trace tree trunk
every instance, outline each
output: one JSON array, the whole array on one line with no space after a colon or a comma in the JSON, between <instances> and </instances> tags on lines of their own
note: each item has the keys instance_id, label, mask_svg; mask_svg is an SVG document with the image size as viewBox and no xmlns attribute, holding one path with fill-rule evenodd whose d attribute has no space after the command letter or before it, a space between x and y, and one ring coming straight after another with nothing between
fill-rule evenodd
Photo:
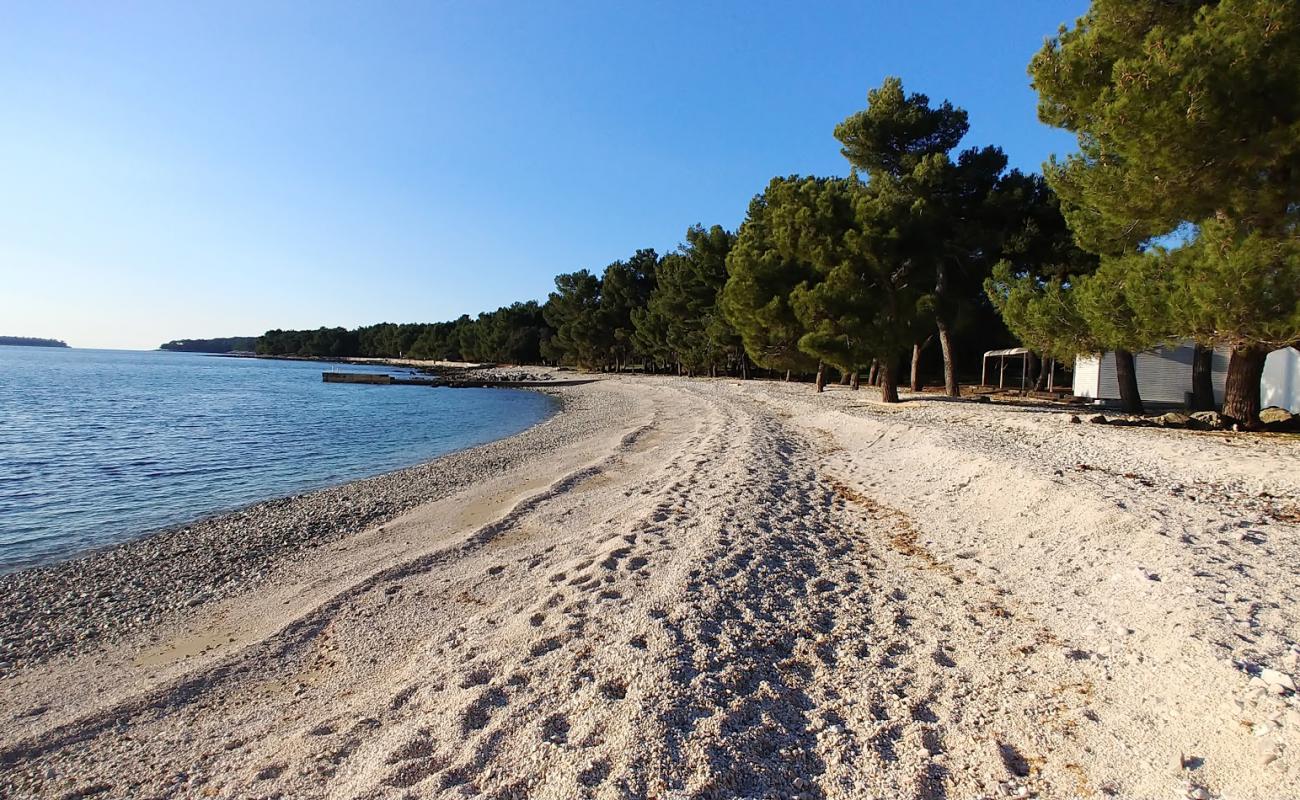
<instances>
[{"instance_id":1,"label":"tree trunk","mask_svg":"<svg viewBox=\"0 0 1300 800\"><path fill-rule=\"evenodd\" d=\"M815 387L815 391L819 393L823 392L825 384L825 367L824 363L819 361L816 374Z\"/></svg>"},{"instance_id":2,"label":"tree trunk","mask_svg":"<svg viewBox=\"0 0 1300 800\"><path fill-rule=\"evenodd\" d=\"M786 382L790 382L791 378L791 370L787 369L785 373L784 381Z\"/></svg>"},{"instance_id":3,"label":"tree trunk","mask_svg":"<svg viewBox=\"0 0 1300 800\"><path fill-rule=\"evenodd\" d=\"M910 388L912 392L921 392L920 371L920 363L923 344L920 342L914 342L912 353L910 379Z\"/></svg>"},{"instance_id":4,"label":"tree trunk","mask_svg":"<svg viewBox=\"0 0 1300 800\"><path fill-rule=\"evenodd\" d=\"M887 358L881 361L879 371L881 394L881 400L885 403L895 403L899 402L893 359Z\"/></svg>"},{"instance_id":5,"label":"tree trunk","mask_svg":"<svg viewBox=\"0 0 1300 800\"><path fill-rule=\"evenodd\" d=\"M875 386L877 382L878 366L878 360L873 360L870 366L868 378L868 385Z\"/></svg>"},{"instance_id":6,"label":"tree trunk","mask_svg":"<svg viewBox=\"0 0 1300 800\"><path fill-rule=\"evenodd\" d=\"M748 372L747 359L746 353L742 352L740 358L740 376L742 380L748 380L749 376Z\"/></svg>"},{"instance_id":7,"label":"tree trunk","mask_svg":"<svg viewBox=\"0 0 1300 800\"><path fill-rule=\"evenodd\" d=\"M1125 350L1116 350L1114 354L1116 362L1116 370L1122 410L1131 414L1142 414L1144 410L1137 380L1134 356L1132 352Z\"/></svg>"},{"instance_id":8,"label":"tree trunk","mask_svg":"<svg viewBox=\"0 0 1300 800\"><path fill-rule=\"evenodd\" d=\"M839 384L842 386L848 386L850 382L850 374L846 371L841 371L840 379Z\"/></svg>"},{"instance_id":9,"label":"tree trunk","mask_svg":"<svg viewBox=\"0 0 1300 800\"><path fill-rule=\"evenodd\" d=\"M939 320L937 324L944 365L945 394L950 397L959 397L960 393L955 368L954 353L951 332L946 322Z\"/></svg>"},{"instance_id":10,"label":"tree trunk","mask_svg":"<svg viewBox=\"0 0 1300 800\"><path fill-rule=\"evenodd\" d=\"M1033 383L1033 390L1038 391L1042 391L1045 389L1046 377L1044 370L1046 360L1041 358L1035 353L1031 351L1026 357L1028 360L1027 370Z\"/></svg>"},{"instance_id":11,"label":"tree trunk","mask_svg":"<svg viewBox=\"0 0 1300 800\"><path fill-rule=\"evenodd\" d=\"M1191 407L1193 411L1206 411L1215 409L1212 378L1213 358L1213 349L1205 347L1198 343L1194 348L1192 368L1192 392Z\"/></svg>"},{"instance_id":12,"label":"tree trunk","mask_svg":"<svg viewBox=\"0 0 1300 800\"><path fill-rule=\"evenodd\" d=\"M855 370L851 375L851 383L850 383L852 390L857 391L860 385L859 380L859 372Z\"/></svg>"},{"instance_id":13,"label":"tree trunk","mask_svg":"<svg viewBox=\"0 0 1300 800\"><path fill-rule=\"evenodd\" d=\"M1229 362L1225 386L1223 409L1225 415L1245 424L1249 428L1259 427L1258 419L1261 408L1260 382L1265 362L1270 350L1266 347L1254 345L1233 350Z\"/></svg>"}]
</instances>

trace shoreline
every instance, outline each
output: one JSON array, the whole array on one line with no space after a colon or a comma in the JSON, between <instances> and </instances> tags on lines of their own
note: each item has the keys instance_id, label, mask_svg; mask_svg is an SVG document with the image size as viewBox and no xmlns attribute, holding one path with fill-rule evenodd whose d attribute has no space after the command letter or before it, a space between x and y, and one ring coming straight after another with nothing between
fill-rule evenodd
<instances>
[{"instance_id":1,"label":"shoreline","mask_svg":"<svg viewBox=\"0 0 1300 800\"><path fill-rule=\"evenodd\" d=\"M522 434L562 413L564 409L564 399L557 391L568 384L558 383L553 385L512 384L501 388L530 391L550 397L557 404L544 417L525 430L476 445L461 447L403 466L387 469L381 472L342 480L329 480L314 484L309 484L294 492L269 496L224 509L213 511L162 526L125 534L120 538L70 553L60 555L49 561L25 564L12 568L0 567L0 587L6 577L27 571L58 567L67 562L85 558L152 537L174 533L225 517L232 517L262 505L279 503L315 493L344 487L351 484L373 479L384 478L430 464L436 461L468 450L506 440ZM0 674L3 674L3 658L0 658Z\"/></svg>"},{"instance_id":2,"label":"shoreline","mask_svg":"<svg viewBox=\"0 0 1300 800\"><path fill-rule=\"evenodd\" d=\"M501 469L522 458L528 443L512 454L515 440L539 438L537 432L565 415L568 403L562 387L520 387L518 391L532 391L552 397L557 407L534 425L520 432L471 447L457 449L402 468L265 499L147 531L69 555L51 563L27 565L0 574L0 681L9 673L53 657L76 654L167 623L204 604L255 589L284 560L387 521L419 505L435 500L483 477L487 469ZM194 545L204 561L220 565L191 565L182 572L153 572L159 560L178 559Z\"/></svg>"}]
</instances>

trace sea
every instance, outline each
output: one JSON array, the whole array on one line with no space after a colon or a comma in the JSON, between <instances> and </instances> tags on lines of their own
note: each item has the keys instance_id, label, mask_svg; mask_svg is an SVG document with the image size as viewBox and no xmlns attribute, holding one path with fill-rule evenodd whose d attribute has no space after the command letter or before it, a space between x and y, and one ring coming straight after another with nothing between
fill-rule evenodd
<instances>
[{"instance_id":1,"label":"sea","mask_svg":"<svg viewBox=\"0 0 1300 800\"><path fill-rule=\"evenodd\" d=\"M0 573L56 561L156 530L253 503L395 470L526 430L555 411L556 401L542 394L521 390L323 383L321 371L402 372L380 367L229 357L188 353L0 346Z\"/></svg>"}]
</instances>

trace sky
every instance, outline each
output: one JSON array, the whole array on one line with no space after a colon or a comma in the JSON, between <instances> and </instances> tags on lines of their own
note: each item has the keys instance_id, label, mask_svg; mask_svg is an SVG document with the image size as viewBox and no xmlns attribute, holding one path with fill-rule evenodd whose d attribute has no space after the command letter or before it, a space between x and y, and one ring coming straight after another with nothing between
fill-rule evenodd
<instances>
[{"instance_id":1,"label":"sky","mask_svg":"<svg viewBox=\"0 0 1300 800\"><path fill-rule=\"evenodd\" d=\"M849 169L831 132L838 121L865 106L867 92L889 75L901 76L905 88L968 109L972 128L962 146L999 144L1014 167L1037 172L1048 155L1074 150L1073 137L1038 123L1025 66L1047 37L1087 9L1083 0L936 0L832 2L509 2L460 0L411 2L0 2L0 335L59 337L75 347L151 349L170 339L259 334L268 329L443 320L527 299L544 300L557 273L603 267L644 247L672 251L690 224L739 226L750 199L776 174L844 175Z\"/></svg>"}]
</instances>

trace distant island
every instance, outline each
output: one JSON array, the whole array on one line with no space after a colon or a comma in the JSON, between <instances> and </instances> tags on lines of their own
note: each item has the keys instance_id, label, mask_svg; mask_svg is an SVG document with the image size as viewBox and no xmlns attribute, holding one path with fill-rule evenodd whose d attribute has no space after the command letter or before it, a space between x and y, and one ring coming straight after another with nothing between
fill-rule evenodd
<instances>
[{"instance_id":1,"label":"distant island","mask_svg":"<svg viewBox=\"0 0 1300 800\"><path fill-rule=\"evenodd\" d=\"M0 346L54 347L61 348L65 348L69 347L67 343L61 340L32 337L6 336L0 336Z\"/></svg>"},{"instance_id":2,"label":"distant island","mask_svg":"<svg viewBox=\"0 0 1300 800\"><path fill-rule=\"evenodd\" d=\"M258 337L252 337L231 337L207 339L190 339L172 340L161 345L159 349L178 352L219 353L242 352L254 352Z\"/></svg>"}]
</instances>

